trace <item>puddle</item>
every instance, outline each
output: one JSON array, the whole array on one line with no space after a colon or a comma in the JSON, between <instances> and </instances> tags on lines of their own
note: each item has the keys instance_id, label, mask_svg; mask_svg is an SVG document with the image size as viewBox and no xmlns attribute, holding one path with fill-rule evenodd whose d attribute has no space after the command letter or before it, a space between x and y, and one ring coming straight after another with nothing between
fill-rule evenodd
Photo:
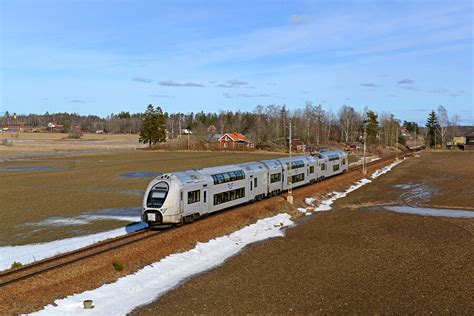
<instances>
[{"instance_id":1,"label":"puddle","mask_svg":"<svg viewBox=\"0 0 474 316\"><path fill-rule=\"evenodd\" d=\"M383 209L399 213L412 214L427 216L445 217L458 218L474 218L474 211L461 210L455 209L446 209L424 208L419 207L397 206L384 206ZM378 208L375 208L371 210L382 210Z\"/></svg>"},{"instance_id":2,"label":"puddle","mask_svg":"<svg viewBox=\"0 0 474 316\"><path fill-rule=\"evenodd\" d=\"M6 167L0 168L0 171L45 171L60 170L64 170L64 168L55 167L49 166L25 166L21 167Z\"/></svg>"},{"instance_id":3,"label":"puddle","mask_svg":"<svg viewBox=\"0 0 474 316\"><path fill-rule=\"evenodd\" d=\"M139 206L134 208L114 209L106 209L101 211L93 212L87 212L75 217L71 217L67 218L63 217L51 217L45 220L35 222L25 223L18 226L33 226L37 227L39 226L45 229L49 227L76 226L85 225L90 223L94 221L105 220L112 220L128 222L137 222L141 221L140 215L141 209Z\"/></svg>"},{"instance_id":4,"label":"puddle","mask_svg":"<svg viewBox=\"0 0 474 316\"><path fill-rule=\"evenodd\" d=\"M142 196L145 194L145 190L134 189L126 190L122 190L111 188L92 188L86 190L87 192L100 193L113 193L125 195L133 195Z\"/></svg>"},{"instance_id":5,"label":"puddle","mask_svg":"<svg viewBox=\"0 0 474 316\"><path fill-rule=\"evenodd\" d=\"M149 178L156 177L162 174L163 173L158 172L154 172L143 171L139 172L132 172L120 174L119 177L124 178L129 178L133 179L138 178Z\"/></svg>"},{"instance_id":6,"label":"puddle","mask_svg":"<svg viewBox=\"0 0 474 316\"><path fill-rule=\"evenodd\" d=\"M395 188L400 188L406 190L411 188L412 186L412 184L399 184L392 186Z\"/></svg>"}]
</instances>

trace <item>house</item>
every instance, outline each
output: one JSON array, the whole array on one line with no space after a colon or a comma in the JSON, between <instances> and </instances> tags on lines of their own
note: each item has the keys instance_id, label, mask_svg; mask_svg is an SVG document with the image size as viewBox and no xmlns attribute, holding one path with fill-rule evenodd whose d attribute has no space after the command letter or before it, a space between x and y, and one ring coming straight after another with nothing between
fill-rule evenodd
<instances>
[{"instance_id":1,"label":"house","mask_svg":"<svg viewBox=\"0 0 474 316\"><path fill-rule=\"evenodd\" d=\"M465 141L464 150L474 150L474 132L470 132L472 133L467 134L465 138Z\"/></svg>"},{"instance_id":2,"label":"house","mask_svg":"<svg viewBox=\"0 0 474 316\"><path fill-rule=\"evenodd\" d=\"M248 138L242 134L238 132L234 132L232 133L227 133L221 136L218 140L219 143L221 148L229 148L229 149L246 147L250 148L254 148L255 144Z\"/></svg>"}]
</instances>

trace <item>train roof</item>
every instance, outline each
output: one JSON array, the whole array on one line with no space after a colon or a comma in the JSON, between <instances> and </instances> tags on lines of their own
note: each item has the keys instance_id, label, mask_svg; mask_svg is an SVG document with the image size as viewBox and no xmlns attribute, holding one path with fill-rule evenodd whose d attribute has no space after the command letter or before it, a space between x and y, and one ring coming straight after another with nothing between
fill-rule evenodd
<instances>
[{"instance_id":1,"label":"train roof","mask_svg":"<svg viewBox=\"0 0 474 316\"><path fill-rule=\"evenodd\" d=\"M236 165L240 167L247 173L254 172L258 172L265 171L265 165L258 161L254 162L250 162L239 164ZM231 170L226 170L229 171Z\"/></svg>"},{"instance_id":2,"label":"train roof","mask_svg":"<svg viewBox=\"0 0 474 316\"><path fill-rule=\"evenodd\" d=\"M330 151L320 152L320 156L324 157L325 158L336 158L334 157L341 158L347 156L347 154L345 152L337 150L338 151Z\"/></svg>"}]
</instances>

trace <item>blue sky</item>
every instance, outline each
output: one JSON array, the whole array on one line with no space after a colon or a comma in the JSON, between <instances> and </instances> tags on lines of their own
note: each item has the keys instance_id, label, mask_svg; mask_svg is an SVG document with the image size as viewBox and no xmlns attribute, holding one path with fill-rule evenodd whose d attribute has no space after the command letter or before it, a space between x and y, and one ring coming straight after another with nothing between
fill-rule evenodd
<instances>
[{"instance_id":1,"label":"blue sky","mask_svg":"<svg viewBox=\"0 0 474 316\"><path fill-rule=\"evenodd\" d=\"M366 106L379 112L392 112L399 118L424 123L428 112L442 104L447 108L449 115L459 114L464 124L474 124L473 79L473 1L220 1L0 0L0 110L20 113L73 112L103 116L121 111L142 112L150 102L169 112L236 110L253 110L256 105L284 104L291 109L301 107L308 100L336 113L344 103L361 110Z\"/></svg>"}]
</instances>

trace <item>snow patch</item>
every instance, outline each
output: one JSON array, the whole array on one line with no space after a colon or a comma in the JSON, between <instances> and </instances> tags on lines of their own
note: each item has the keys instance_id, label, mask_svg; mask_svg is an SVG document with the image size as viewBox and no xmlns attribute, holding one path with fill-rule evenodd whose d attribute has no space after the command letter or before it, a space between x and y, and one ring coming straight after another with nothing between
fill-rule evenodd
<instances>
[{"instance_id":1,"label":"snow patch","mask_svg":"<svg viewBox=\"0 0 474 316\"><path fill-rule=\"evenodd\" d=\"M25 264L33 262L62 253L78 249L98 242L107 239L119 236L142 229L146 228L147 224L143 222L139 222L125 227L105 232L78 237L69 238L50 242L26 245L18 246L8 246L0 247L0 271L10 268L11 264L15 261Z\"/></svg>"},{"instance_id":2,"label":"snow patch","mask_svg":"<svg viewBox=\"0 0 474 316\"><path fill-rule=\"evenodd\" d=\"M377 170L370 176L371 180L364 178L358 181L349 187L346 191L342 192L333 192L329 194L330 197L322 201L315 209L316 212L328 211L332 209L331 205L338 199L345 197L349 193L356 190L365 185L372 182L372 180L390 171L395 166L402 162L404 160L400 160L393 163L387 166ZM307 198L306 200L308 205L308 200L311 199L310 201L314 203L314 198Z\"/></svg>"},{"instance_id":3,"label":"snow patch","mask_svg":"<svg viewBox=\"0 0 474 316\"><path fill-rule=\"evenodd\" d=\"M474 211L469 211L453 209L445 209L425 208L419 207L397 206L385 206L384 209L387 210L400 213L421 215L426 216L444 217L461 218L474 218Z\"/></svg>"},{"instance_id":4,"label":"snow patch","mask_svg":"<svg viewBox=\"0 0 474 316\"><path fill-rule=\"evenodd\" d=\"M115 282L90 291L72 295L60 300L56 300L54 305L48 305L34 314L43 315L89 315L93 314L104 315L125 315L137 307L151 302L167 291L175 287L181 282L191 276L208 270L221 264L228 258L240 252L245 246L265 239L285 236L281 228L293 225L288 214L280 214L273 217L260 220L257 222L231 234L211 240L205 243L197 243L196 247L183 253L173 254L152 265L147 266L135 273L121 278ZM94 309L84 310L82 302L87 299L93 299Z\"/></svg>"},{"instance_id":5,"label":"snow patch","mask_svg":"<svg viewBox=\"0 0 474 316\"><path fill-rule=\"evenodd\" d=\"M374 179L390 171L391 171L392 168L397 165L404 161L407 158L405 158L402 160L396 161L389 165L377 170L371 175L371 179Z\"/></svg>"}]
</instances>

